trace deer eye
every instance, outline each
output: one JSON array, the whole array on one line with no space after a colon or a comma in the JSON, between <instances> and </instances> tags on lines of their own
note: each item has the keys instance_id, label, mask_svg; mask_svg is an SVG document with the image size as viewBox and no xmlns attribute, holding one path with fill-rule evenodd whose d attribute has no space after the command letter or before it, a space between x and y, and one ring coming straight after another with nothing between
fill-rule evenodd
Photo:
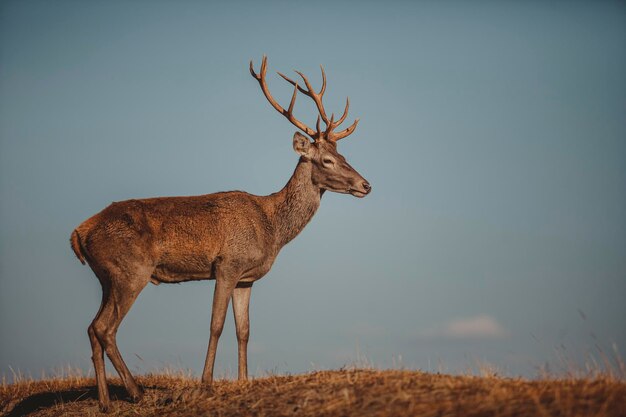
<instances>
[{"instance_id":1,"label":"deer eye","mask_svg":"<svg viewBox=\"0 0 626 417\"><path fill-rule=\"evenodd\" d=\"M323 165L327 166L331 166L334 165L334 160L328 157L325 157L322 159Z\"/></svg>"}]
</instances>

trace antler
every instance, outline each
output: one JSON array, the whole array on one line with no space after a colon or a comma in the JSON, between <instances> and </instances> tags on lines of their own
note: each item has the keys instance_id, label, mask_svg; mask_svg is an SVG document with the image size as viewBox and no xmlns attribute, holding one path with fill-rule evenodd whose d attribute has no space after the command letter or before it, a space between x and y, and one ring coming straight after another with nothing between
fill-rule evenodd
<instances>
[{"instance_id":1,"label":"antler","mask_svg":"<svg viewBox=\"0 0 626 417\"><path fill-rule=\"evenodd\" d=\"M250 74L258 81L265 96L270 103L277 111L285 116L289 121L316 141L321 140L326 140L335 142L353 133L360 119L356 119L351 126L339 132L333 132L333 130L343 123L348 114L349 106L349 98L347 98L345 108L343 114L339 120L335 122L333 113L328 119L323 103L323 98L326 88L326 76L323 67L320 65L322 76L322 86L318 94L315 92L306 76L299 71L295 71L303 80L307 90L304 89L296 82L279 72L278 73L281 77L294 86L294 90L288 110L283 109L273 98L270 93L266 83L265 78L267 67L267 57L263 56L261 67L260 74L255 73L252 60L250 62ZM316 124L316 131L310 128L294 117L293 110L298 91L311 98L315 103L319 113ZM320 116L327 127L321 131L320 124Z\"/></svg>"}]
</instances>

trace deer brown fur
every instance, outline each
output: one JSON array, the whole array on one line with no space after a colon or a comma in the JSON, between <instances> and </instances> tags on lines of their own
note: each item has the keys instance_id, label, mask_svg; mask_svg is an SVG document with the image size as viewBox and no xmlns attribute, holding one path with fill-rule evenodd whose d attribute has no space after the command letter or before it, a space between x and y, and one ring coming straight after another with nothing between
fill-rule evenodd
<instances>
[{"instance_id":1,"label":"deer brown fur","mask_svg":"<svg viewBox=\"0 0 626 417\"><path fill-rule=\"evenodd\" d=\"M139 199L113 203L78 226L71 234L71 246L80 262L87 262L101 283L103 295L100 309L88 329L98 389L100 407L105 411L110 405L104 366L104 352L110 358L130 395L138 401L143 394L122 358L116 345L116 333L121 322L144 287L149 283L175 283L194 280L215 280L209 343L202 379L203 384L211 384L218 340L222 331L229 301L232 297L238 343L239 379L247 379L247 345L249 334L249 301L252 284L268 272L282 247L298 235L314 215L326 190L363 197L371 191L370 186L346 161L336 150L336 141L354 132L358 119L346 130L336 133L332 131L341 124L326 116L322 102L326 81L324 71L321 93L314 92L305 76L301 75L308 89L304 90L286 77L295 86L289 110L284 110L271 96L265 82L267 61L264 56L260 75L255 74L251 62L250 69L271 104L295 125L309 135L313 142L296 131L292 144L300 158L293 175L282 190L268 196L255 196L242 191L223 192L198 196ZM293 108L297 91L301 91L315 101L326 129L320 129L319 116L316 130L311 129L293 117ZM343 122L348 111L348 103L343 115L339 122Z\"/></svg>"}]
</instances>

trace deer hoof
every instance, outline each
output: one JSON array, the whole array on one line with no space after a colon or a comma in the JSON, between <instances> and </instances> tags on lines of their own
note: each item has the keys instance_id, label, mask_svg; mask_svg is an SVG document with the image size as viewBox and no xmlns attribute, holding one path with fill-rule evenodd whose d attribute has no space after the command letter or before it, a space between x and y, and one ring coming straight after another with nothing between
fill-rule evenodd
<instances>
[{"instance_id":1,"label":"deer hoof","mask_svg":"<svg viewBox=\"0 0 626 417\"><path fill-rule=\"evenodd\" d=\"M139 389L136 393L133 394L132 393L130 398L133 403L138 403L143 399L144 395L144 394L143 390Z\"/></svg>"}]
</instances>

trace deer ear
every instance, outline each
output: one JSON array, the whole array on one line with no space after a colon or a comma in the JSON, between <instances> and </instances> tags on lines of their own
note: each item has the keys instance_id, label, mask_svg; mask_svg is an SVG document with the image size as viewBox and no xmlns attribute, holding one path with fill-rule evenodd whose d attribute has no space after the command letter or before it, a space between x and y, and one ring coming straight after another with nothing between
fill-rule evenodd
<instances>
[{"instance_id":1,"label":"deer ear","mask_svg":"<svg viewBox=\"0 0 626 417\"><path fill-rule=\"evenodd\" d=\"M307 137L303 135L298 132L296 132L293 137L293 147L296 152L302 156L308 158L311 156L312 148L311 143Z\"/></svg>"}]
</instances>

